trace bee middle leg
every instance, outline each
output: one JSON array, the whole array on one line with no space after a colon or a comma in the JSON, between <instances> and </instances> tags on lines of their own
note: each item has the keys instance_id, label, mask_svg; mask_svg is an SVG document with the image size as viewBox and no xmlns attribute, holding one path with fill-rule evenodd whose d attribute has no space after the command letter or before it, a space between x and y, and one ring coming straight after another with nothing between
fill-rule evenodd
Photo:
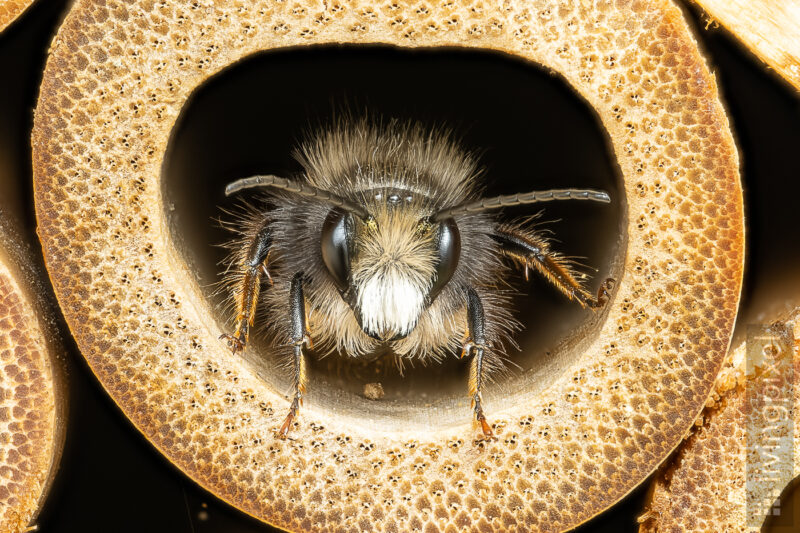
<instances>
[{"instance_id":1,"label":"bee middle leg","mask_svg":"<svg viewBox=\"0 0 800 533\"><path fill-rule=\"evenodd\" d=\"M485 416L482 403L482 390L485 378L484 356L487 349L485 331L485 320L483 306L480 298L472 287L468 287L466 291L467 305L467 321L468 333L462 348L461 357L474 353L470 369L470 389L469 393L472 399L472 405L476 419L480 423L483 434L487 438L494 438L494 434Z\"/></svg>"},{"instance_id":2,"label":"bee middle leg","mask_svg":"<svg viewBox=\"0 0 800 533\"><path fill-rule=\"evenodd\" d=\"M249 331L254 321L256 306L261 284L262 275L266 276L271 285L272 279L267 268L267 264L273 240L268 220L265 219L248 244L247 249L239 266L242 270L242 275L236 290L236 303L237 311L236 328L234 334L223 334L220 338L226 340L233 354L243 350L247 343L249 336Z\"/></svg>"},{"instance_id":3,"label":"bee middle leg","mask_svg":"<svg viewBox=\"0 0 800 533\"><path fill-rule=\"evenodd\" d=\"M581 306L596 309L603 307L607 302L615 282L614 278L607 278L601 285L595 297L575 279L575 273L569 262L551 249L548 241L536 232L519 229L505 229L492 235L495 241L501 245L501 253L524 268L525 278L528 279L529 268L535 269L571 300L576 300Z\"/></svg>"},{"instance_id":4,"label":"bee middle leg","mask_svg":"<svg viewBox=\"0 0 800 533\"><path fill-rule=\"evenodd\" d=\"M304 344L310 346L311 342L307 326L306 312L302 281L304 276L303 272L298 272L292 279L290 287L290 318L291 322L290 343L293 348L292 371L292 379L293 399L288 413L276 436L282 439L286 437L302 403L302 396L305 391L305 361L303 351Z\"/></svg>"}]
</instances>

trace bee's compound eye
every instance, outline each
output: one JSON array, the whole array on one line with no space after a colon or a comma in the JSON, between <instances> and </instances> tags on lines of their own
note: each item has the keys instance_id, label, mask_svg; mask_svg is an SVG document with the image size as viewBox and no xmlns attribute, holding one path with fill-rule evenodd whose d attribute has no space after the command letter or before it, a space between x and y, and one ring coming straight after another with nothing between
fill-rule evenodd
<instances>
[{"instance_id":1,"label":"bee's compound eye","mask_svg":"<svg viewBox=\"0 0 800 533\"><path fill-rule=\"evenodd\" d=\"M437 251L438 262L436 268L436 276L429 295L429 303L432 303L438 294L451 279L456 269L460 258L461 246L460 234L454 219L450 218L441 222L434 240Z\"/></svg>"},{"instance_id":2,"label":"bee's compound eye","mask_svg":"<svg viewBox=\"0 0 800 533\"><path fill-rule=\"evenodd\" d=\"M348 287L348 281L350 273L350 245L352 241L353 222L351 214L336 210L332 210L327 217L322 227L321 240L321 251L324 264L338 287L342 291L346 291Z\"/></svg>"}]
</instances>

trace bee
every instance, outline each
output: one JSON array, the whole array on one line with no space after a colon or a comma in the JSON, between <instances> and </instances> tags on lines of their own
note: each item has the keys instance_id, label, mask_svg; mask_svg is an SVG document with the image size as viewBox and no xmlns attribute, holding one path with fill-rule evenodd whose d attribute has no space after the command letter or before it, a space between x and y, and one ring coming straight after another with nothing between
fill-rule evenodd
<instances>
[{"instance_id":1,"label":"bee","mask_svg":"<svg viewBox=\"0 0 800 533\"><path fill-rule=\"evenodd\" d=\"M438 360L450 352L471 358L469 389L474 417L486 438L494 437L482 405L482 391L490 374L503 366L499 349L517 328L506 292L498 288L512 266L520 268L526 277L535 270L571 300L585 308L598 309L606 303L615 280L607 278L594 295L578 281L574 265L553 249L543 234L522 223L503 223L494 213L501 208L563 199L611 202L607 192L585 189L557 189L486 198L479 197L480 175L477 159L459 146L450 133L414 122L344 119L308 134L293 154L304 170L294 180L263 174L231 182L224 192L229 196L253 188L264 189L269 209L252 209L241 217L240 236L232 257L229 282L236 311L235 332L221 336L235 355L246 347L261 294L266 305L266 325L279 344L291 347L292 403L277 436L285 439L299 411L306 385L304 348L312 346L358 358L389 348L400 362Z\"/></svg>"}]
</instances>

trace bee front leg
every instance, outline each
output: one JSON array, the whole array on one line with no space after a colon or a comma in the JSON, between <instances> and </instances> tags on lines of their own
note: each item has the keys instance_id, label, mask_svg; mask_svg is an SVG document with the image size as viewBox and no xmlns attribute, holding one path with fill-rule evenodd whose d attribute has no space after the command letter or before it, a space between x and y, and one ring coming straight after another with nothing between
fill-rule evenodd
<instances>
[{"instance_id":1,"label":"bee front leg","mask_svg":"<svg viewBox=\"0 0 800 533\"><path fill-rule=\"evenodd\" d=\"M474 353L470 369L469 393L472 399L472 405L476 419L480 423L483 434L487 438L495 438L485 416L482 404L482 389L485 377L484 356L487 349L485 333L485 320L482 302L473 287L468 287L466 291L467 305L467 316L468 332L462 348L461 357Z\"/></svg>"},{"instance_id":2,"label":"bee front leg","mask_svg":"<svg viewBox=\"0 0 800 533\"><path fill-rule=\"evenodd\" d=\"M502 254L523 267L526 280L530 268L536 270L571 300L576 300L581 306L596 309L603 307L607 302L615 282L613 278L607 278L601 285L595 297L582 286L575 278L575 272L569 261L550 249L549 242L539 234L519 228L506 228L491 236L500 244Z\"/></svg>"},{"instance_id":3,"label":"bee front leg","mask_svg":"<svg viewBox=\"0 0 800 533\"><path fill-rule=\"evenodd\" d=\"M226 340L233 354L243 350L247 343L249 336L249 330L253 323L261 282L261 278L264 274L272 285L272 280L267 268L267 264L273 240L268 221L266 219L252 237L240 262L242 274L235 293L237 311L236 328L233 335L223 334L220 338Z\"/></svg>"},{"instance_id":4,"label":"bee front leg","mask_svg":"<svg viewBox=\"0 0 800 533\"><path fill-rule=\"evenodd\" d=\"M306 312L302 281L304 273L298 272L292 279L290 287L290 306L291 334L290 343L293 347L292 373L293 397L289 412L277 434L279 438L285 439L302 403L302 395L305 391L305 361L303 353L303 345L311 346L311 342L307 326Z\"/></svg>"}]
</instances>

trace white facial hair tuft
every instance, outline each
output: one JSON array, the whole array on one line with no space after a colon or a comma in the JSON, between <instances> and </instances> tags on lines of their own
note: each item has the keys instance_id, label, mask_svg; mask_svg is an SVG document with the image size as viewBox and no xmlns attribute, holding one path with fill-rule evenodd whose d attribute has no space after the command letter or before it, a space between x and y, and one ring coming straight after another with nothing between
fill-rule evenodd
<instances>
[{"instance_id":1,"label":"white facial hair tuft","mask_svg":"<svg viewBox=\"0 0 800 533\"><path fill-rule=\"evenodd\" d=\"M362 326L368 333L386 338L390 338L396 335L406 335L413 330L424 308L426 288L420 286L411 279L393 269L388 272L378 273L369 278L360 288L357 299L362 319Z\"/></svg>"}]
</instances>

